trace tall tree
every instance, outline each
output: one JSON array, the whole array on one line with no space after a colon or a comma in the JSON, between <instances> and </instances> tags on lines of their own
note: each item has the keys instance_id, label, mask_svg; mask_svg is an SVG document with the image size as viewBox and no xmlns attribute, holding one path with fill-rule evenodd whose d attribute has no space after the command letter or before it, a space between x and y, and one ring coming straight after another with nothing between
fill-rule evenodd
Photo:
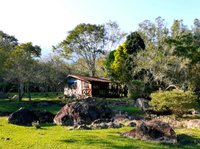
<instances>
[{"instance_id":1,"label":"tall tree","mask_svg":"<svg viewBox=\"0 0 200 149\"><path fill-rule=\"evenodd\" d=\"M53 48L60 52L68 58L72 58L70 59L76 61L82 58L83 58L86 64L87 69L88 69L91 76L95 76L96 74L96 60L100 58L102 54L104 54L106 49L107 50L117 44L120 41L124 34L120 34L118 26L116 23L114 23L110 22L105 25L87 24L81 24L77 25L72 31L71 30L65 40L60 43L59 46ZM114 36L117 35L119 36Z\"/></svg>"},{"instance_id":2,"label":"tall tree","mask_svg":"<svg viewBox=\"0 0 200 149\"><path fill-rule=\"evenodd\" d=\"M36 61L35 58L40 56L41 50L39 46L33 46L31 42L27 42L29 43L25 43L17 45L14 50L11 51L10 56L7 62L8 67L7 68L7 79L10 81L16 82L18 85L19 101L21 101L24 94L24 86L26 86L28 92L29 98L29 100L31 100L30 89L30 83L34 80L35 76L34 77L35 71L35 65Z\"/></svg>"},{"instance_id":3,"label":"tall tree","mask_svg":"<svg viewBox=\"0 0 200 149\"><path fill-rule=\"evenodd\" d=\"M52 91L57 92L63 90L64 86L63 83L66 77L74 69L70 68L69 64L66 63L61 57L57 55L52 55L54 56L49 56L48 58L41 60L38 63L37 72L35 76L36 80L35 83L39 88L40 91L45 92Z\"/></svg>"},{"instance_id":4,"label":"tall tree","mask_svg":"<svg viewBox=\"0 0 200 149\"><path fill-rule=\"evenodd\" d=\"M0 70L0 90L3 90L4 92L6 85L7 87L8 82L4 79L6 75L6 71L5 73L6 68L6 64L8 57L9 59L10 53L15 47L18 43L16 38L13 36L11 36L7 34L2 31L0 31L0 67L1 65Z\"/></svg>"},{"instance_id":5,"label":"tall tree","mask_svg":"<svg viewBox=\"0 0 200 149\"><path fill-rule=\"evenodd\" d=\"M126 41L116 49L116 51L111 52L106 62L106 66L108 73L113 79L118 81L122 83L128 84L129 94L132 94L132 89L134 86L135 79L137 79L137 77L133 75L132 74L133 68L134 70L135 64L134 59L138 51L145 49L145 45L143 40L140 35L136 32L132 32L129 36L128 34Z\"/></svg>"}]
</instances>

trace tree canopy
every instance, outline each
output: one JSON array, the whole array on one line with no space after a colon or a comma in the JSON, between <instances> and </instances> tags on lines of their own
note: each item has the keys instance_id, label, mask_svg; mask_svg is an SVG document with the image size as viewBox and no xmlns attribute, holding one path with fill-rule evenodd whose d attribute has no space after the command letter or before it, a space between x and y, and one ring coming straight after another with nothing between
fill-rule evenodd
<instances>
[{"instance_id":1,"label":"tree canopy","mask_svg":"<svg viewBox=\"0 0 200 149\"><path fill-rule=\"evenodd\" d=\"M55 46L56 51L58 51L62 53L65 57L70 58L75 61L80 60L78 59L83 58L86 64L86 68L88 69L91 76L95 76L96 72L96 60L100 58L106 52L107 48L111 48L123 38L124 34L120 33L118 25L114 22L110 22L105 25L87 24L81 24L77 25L72 31L71 30L65 40L63 40L56 48ZM119 35L117 36L114 35Z\"/></svg>"}]
</instances>

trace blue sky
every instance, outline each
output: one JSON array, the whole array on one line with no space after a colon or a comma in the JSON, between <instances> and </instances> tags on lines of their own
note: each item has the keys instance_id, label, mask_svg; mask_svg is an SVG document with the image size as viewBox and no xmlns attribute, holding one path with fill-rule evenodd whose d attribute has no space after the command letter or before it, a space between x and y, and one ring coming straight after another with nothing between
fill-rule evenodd
<instances>
[{"instance_id":1,"label":"blue sky","mask_svg":"<svg viewBox=\"0 0 200 149\"><path fill-rule=\"evenodd\" d=\"M0 7L1 5L0 14L0 30L15 36L21 42L25 42L32 41L33 43L41 46L44 54L49 53L52 45L55 45L66 37L67 31L71 30L80 23L90 23L101 24L106 22L109 20L115 21L118 23L122 30L127 32L134 31L137 29L139 23L140 23L146 19L154 21L156 17L160 16L165 19L169 26L170 26L174 19L183 19L184 23L190 27L196 17L200 19L200 10L199 8L200 4L200 0L0 0Z\"/></svg>"}]
</instances>

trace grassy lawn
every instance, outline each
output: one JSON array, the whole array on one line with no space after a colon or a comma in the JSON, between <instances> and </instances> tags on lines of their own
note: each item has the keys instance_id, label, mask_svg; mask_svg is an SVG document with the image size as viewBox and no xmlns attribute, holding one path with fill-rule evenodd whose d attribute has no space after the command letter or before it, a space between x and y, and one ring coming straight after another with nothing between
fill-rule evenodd
<instances>
[{"instance_id":1,"label":"grassy lawn","mask_svg":"<svg viewBox=\"0 0 200 149\"><path fill-rule=\"evenodd\" d=\"M56 98L60 95L63 95L63 93L48 92L46 93L31 93L31 97L33 101L39 101L43 100L50 101L55 100L53 101L58 100L60 99ZM28 96L25 92L23 99L23 101L28 101ZM9 93L8 95L9 97L13 97L14 95L18 95L18 93Z\"/></svg>"},{"instance_id":2,"label":"grassy lawn","mask_svg":"<svg viewBox=\"0 0 200 149\"><path fill-rule=\"evenodd\" d=\"M171 148L186 148L191 149L200 148L200 147L197 143L189 142L188 146L183 143L175 145L161 144L162 143L142 141L134 139L124 138L118 135L121 132L127 131L131 129L130 127L126 127L118 129L91 130L75 130L71 131L66 128L68 127L61 126L57 126L52 124L46 125L42 125L42 129L35 129L32 127L28 127L13 125L7 123L7 117L0 117L0 148L5 149L29 149L27 148L42 149L46 148L53 149L61 148L78 149L107 149L112 148L121 149L144 148L152 149L156 148L160 149ZM188 130L186 131L181 129L176 132L181 135L179 138L190 140L190 139L199 141L200 137L200 130ZM187 135L183 136L183 131L185 135L187 132Z\"/></svg>"},{"instance_id":3,"label":"grassy lawn","mask_svg":"<svg viewBox=\"0 0 200 149\"><path fill-rule=\"evenodd\" d=\"M25 107L32 110L46 110L55 114L59 111L62 106L58 104L56 104L57 103L61 102L61 100L57 98L62 93L32 93L32 102L29 102L28 99L27 95L25 93L24 97L21 102L11 100L7 99L0 99L0 112L13 112L17 110L21 107ZM42 101L45 101L54 103L56 103L54 104L49 104L48 106L44 107L40 107L36 106L37 103ZM11 97L18 94L16 93L11 93L10 92L9 97Z\"/></svg>"},{"instance_id":4,"label":"grassy lawn","mask_svg":"<svg viewBox=\"0 0 200 149\"><path fill-rule=\"evenodd\" d=\"M131 130L133 128L125 127L118 129L90 130L76 130L70 131L64 126L58 126L53 124L49 124L41 125L41 129L36 129L33 127L18 126L16 125L8 124L7 117L0 117L0 149L27 149L31 148L36 149L42 149L46 148L51 149L56 149L58 148L63 149L65 148L74 149L132 149L137 148L146 149L164 149L173 148L177 149L181 148L186 149L196 149L200 148L200 130L192 129L177 129L178 139L179 143L175 145L172 145L155 142L143 141L135 139L126 138L119 136L119 133ZM26 107L30 109L39 110L45 110L49 111L53 113L57 113L60 109L61 105L57 104L53 104L46 107L38 107L34 104L40 101L47 101L58 102L56 94L48 94L48 95L34 94L33 97L33 102L29 102L26 98L21 102L13 101L7 100L9 99L0 100L0 112L11 112L15 111L21 107ZM139 114L143 114L140 109L132 106L113 106L112 109L124 111L131 113Z\"/></svg>"},{"instance_id":5,"label":"grassy lawn","mask_svg":"<svg viewBox=\"0 0 200 149\"><path fill-rule=\"evenodd\" d=\"M142 115L145 113L142 111L141 110L141 109L137 107L131 106L115 106L111 108L115 110L125 111L131 114L135 114Z\"/></svg>"},{"instance_id":6,"label":"grassy lawn","mask_svg":"<svg viewBox=\"0 0 200 149\"><path fill-rule=\"evenodd\" d=\"M26 101L19 102L17 101L4 100L0 100L0 112L13 112L17 110L21 107L25 107L29 109L36 110L45 110L51 112L55 114L59 111L62 106L61 106L57 104L51 104L45 107L39 107L35 106L34 102L35 104L37 101L32 102Z\"/></svg>"}]
</instances>

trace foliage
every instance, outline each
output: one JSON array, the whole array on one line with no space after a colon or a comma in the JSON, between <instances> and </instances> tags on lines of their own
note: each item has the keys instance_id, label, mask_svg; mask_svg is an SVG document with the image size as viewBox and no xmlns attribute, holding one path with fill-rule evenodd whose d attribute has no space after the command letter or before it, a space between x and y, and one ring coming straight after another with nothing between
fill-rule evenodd
<instances>
[{"instance_id":1,"label":"foliage","mask_svg":"<svg viewBox=\"0 0 200 149\"><path fill-rule=\"evenodd\" d=\"M160 16L153 22L146 20L139 25L139 31L145 42L145 50L138 52L135 59L135 68L133 71L134 74L139 74L137 73L144 72L140 76L140 80L144 80L145 88L149 88L151 92L159 88L164 89L168 86L173 84L179 88L185 90L190 89L194 90L198 90L198 85L195 83L199 80L197 78L199 70L198 64L200 60L199 57L200 53L199 52L199 36L199 20L195 18L195 23L193 28L191 29L184 25L182 20L175 20L173 24L170 29L167 28L164 21ZM195 68L195 72L193 71Z\"/></svg>"},{"instance_id":2,"label":"foliage","mask_svg":"<svg viewBox=\"0 0 200 149\"><path fill-rule=\"evenodd\" d=\"M86 65L82 65L87 68L88 72L89 71L90 75L95 76L96 70L96 60L109 48L111 48L123 38L123 34L121 34L118 25L114 22L109 22L105 24L107 25L86 24L80 24L76 26L73 30L69 32L69 34L64 41L61 42L58 46L59 47L54 47L55 50L60 52L62 54L67 58L69 58L73 61L77 61L81 58L83 58Z\"/></svg>"},{"instance_id":3,"label":"foliage","mask_svg":"<svg viewBox=\"0 0 200 149\"><path fill-rule=\"evenodd\" d=\"M6 76L7 80L15 82L18 86L19 96L19 100L21 100L23 96L24 92L24 85L26 86L29 93L30 93L30 83L32 83L34 81L35 77L33 74L35 73L36 68L35 66L36 62L35 58L39 57L41 53L41 50L39 46L33 46L31 42L27 42L29 43L24 43L16 46L10 53L10 55L8 59L7 60L7 72ZM31 100L31 96L29 96L30 101Z\"/></svg>"},{"instance_id":4,"label":"foliage","mask_svg":"<svg viewBox=\"0 0 200 149\"><path fill-rule=\"evenodd\" d=\"M126 67L125 63L127 55L125 45L125 43L124 43L118 47L114 53L114 60L110 67L110 69L113 75L112 77L116 80L120 81L121 82L126 82L127 78L127 74L125 73L126 71Z\"/></svg>"},{"instance_id":5,"label":"foliage","mask_svg":"<svg viewBox=\"0 0 200 149\"><path fill-rule=\"evenodd\" d=\"M197 106L197 98L194 94L193 92L189 91L175 90L171 90L173 91L160 91L152 93L150 96L152 100L151 99L150 105L152 106L154 110L159 111L167 111L169 110L173 112L173 114L177 115L181 115L186 112L190 109L196 108Z\"/></svg>"},{"instance_id":6,"label":"foliage","mask_svg":"<svg viewBox=\"0 0 200 149\"><path fill-rule=\"evenodd\" d=\"M145 45L143 40L138 32L135 32L131 33L131 34L127 36L126 42L126 46L127 52L128 54L132 54L144 49L145 49Z\"/></svg>"},{"instance_id":7,"label":"foliage","mask_svg":"<svg viewBox=\"0 0 200 149\"><path fill-rule=\"evenodd\" d=\"M10 54L10 53L18 43L17 39L13 36L11 36L7 34L2 31L0 31L0 67L1 65L0 70L0 91L1 89L1 88L5 88L7 84L7 83L4 79L4 78L6 75L6 69L7 59L9 58Z\"/></svg>"},{"instance_id":8,"label":"foliage","mask_svg":"<svg viewBox=\"0 0 200 149\"><path fill-rule=\"evenodd\" d=\"M134 62L133 60L135 55L134 54L139 51L144 49L145 47L143 40L137 32L134 32L127 36L127 37L126 41L115 50L110 53L106 61L106 66L108 73L109 74L110 74L112 78L123 83L126 83L131 81L133 77L132 76L132 70L134 67Z\"/></svg>"},{"instance_id":9,"label":"foliage","mask_svg":"<svg viewBox=\"0 0 200 149\"><path fill-rule=\"evenodd\" d=\"M65 78L70 72L70 71L74 69L70 67L70 65L65 62L60 56L55 55L53 56L49 56L48 58L38 61L37 66L37 70L34 77L36 78L35 82L35 86L38 87L39 87L39 91L43 92L54 91L63 91L63 89Z\"/></svg>"},{"instance_id":10,"label":"foliage","mask_svg":"<svg viewBox=\"0 0 200 149\"><path fill-rule=\"evenodd\" d=\"M129 95L131 95L132 94L134 89L137 88L138 88L137 85L134 80L138 80L138 76L132 73L135 68L135 57L138 51L144 50L145 46L144 42L141 37L137 32L132 32L129 36L128 34L126 41L115 50L110 53L106 61L106 64L107 74L114 80L128 85L129 91Z\"/></svg>"}]
</instances>

